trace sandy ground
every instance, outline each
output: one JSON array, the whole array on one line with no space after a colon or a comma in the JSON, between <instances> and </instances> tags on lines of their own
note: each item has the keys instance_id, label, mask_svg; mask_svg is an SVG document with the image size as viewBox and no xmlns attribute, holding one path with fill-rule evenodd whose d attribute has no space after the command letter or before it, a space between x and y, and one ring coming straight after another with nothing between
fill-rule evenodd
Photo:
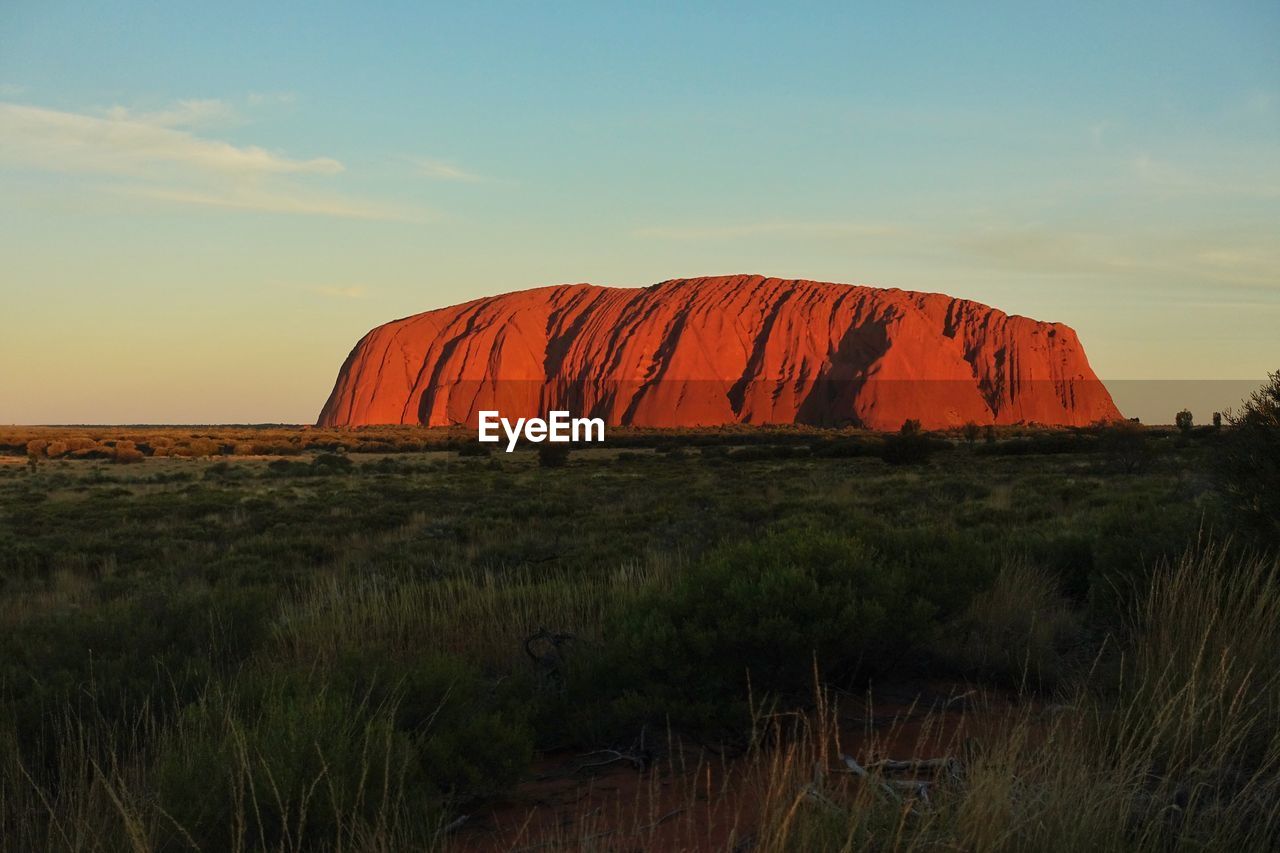
<instances>
[{"instance_id":1,"label":"sandy ground","mask_svg":"<svg viewBox=\"0 0 1280 853\"><path fill-rule=\"evenodd\" d=\"M767 761L752 761L745 756L686 741L664 739L642 767L634 761L635 751L545 754L533 765L527 778L509 797L468 814L451 839L454 849L469 851L523 851L568 849L717 851L748 848L763 805ZM932 684L882 688L873 709L863 696L843 696L838 713L838 742L829 745L834 774L839 774L839 753L851 754L865 765L880 759L936 758L956 755L967 737L1013 705L1009 696L988 697L979 710L971 691L964 685ZM837 785L859 784L851 775L839 775Z\"/></svg>"}]
</instances>

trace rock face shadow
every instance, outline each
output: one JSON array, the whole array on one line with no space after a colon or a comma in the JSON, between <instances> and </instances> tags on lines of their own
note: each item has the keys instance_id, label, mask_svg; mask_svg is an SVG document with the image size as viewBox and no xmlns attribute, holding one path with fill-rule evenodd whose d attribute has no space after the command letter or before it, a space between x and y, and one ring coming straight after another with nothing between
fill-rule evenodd
<instances>
[{"instance_id":1,"label":"rock face shadow","mask_svg":"<svg viewBox=\"0 0 1280 853\"><path fill-rule=\"evenodd\" d=\"M798 422L823 427L852 426L863 426L858 413L858 397L874 364L887 352L889 346L888 321L878 320L851 327L845 333L831 358L829 366L816 380L800 405L797 416Z\"/></svg>"}]
</instances>

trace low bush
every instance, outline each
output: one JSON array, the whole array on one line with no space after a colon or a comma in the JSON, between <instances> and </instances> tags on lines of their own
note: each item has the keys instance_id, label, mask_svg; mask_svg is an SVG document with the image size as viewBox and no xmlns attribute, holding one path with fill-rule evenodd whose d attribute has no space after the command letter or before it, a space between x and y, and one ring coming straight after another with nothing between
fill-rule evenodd
<instances>
[{"instance_id":1,"label":"low bush","mask_svg":"<svg viewBox=\"0 0 1280 853\"><path fill-rule=\"evenodd\" d=\"M1098 439L1094 436L1065 432L1051 431L1015 438L1002 442L993 441L975 449L977 453L984 455L1009 456L1035 454L1065 454L1097 452L1099 448Z\"/></svg>"},{"instance_id":2,"label":"low bush","mask_svg":"<svg viewBox=\"0 0 1280 853\"><path fill-rule=\"evenodd\" d=\"M391 707L355 704L338 692L321 689L302 690L286 682L258 692L249 702L243 697L215 692L188 708L161 741L152 770L157 804L175 823L173 841L188 837L201 849L305 849L320 840L342 839L342 825L390 823L409 797L422 809L427 805L420 768L409 736L394 729Z\"/></svg>"},{"instance_id":3,"label":"low bush","mask_svg":"<svg viewBox=\"0 0 1280 853\"><path fill-rule=\"evenodd\" d=\"M241 677L233 691L213 691L186 709L162 741L154 767L156 793L162 810L204 849L238 849L247 844L253 847L301 849L344 838L344 830L410 821L418 836L428 838L448 806L501 792L514 782L532 759L532 739L522 713L511 703L500 709L478 671L454 659L428 655L411 660L393 659L368 648L347 653L330 666L292 673L252 672Z\"/></svg>"},{"instance_id":4,"label":"low bush","mask_svg":"<svg viewBox=\"0 0 1280 853\"><path fill-rule=\"evenodd\" d=\"M873 436L843 436L819 441L811 446L811 455L822 458L850 458L880 455L883 445L883 440Z\"/></svg>"},{"instance_id":5,"label":"low bush","mask_svg":"<svg viewBox=\"0 0 1280 853\"><path fill-rule=\"evenodd\" d=\"M269 601L244 590L174 593L155 589L97 603L90 612L73 606L34 616L0 634L0 719L9 717L22 743L34 750L55 733L48 730L47 708L75 708L101 721L130 719L141 707L166 708L190 699L209 678L242 663L265 637Z\"/></svg>"},{"instance_id":6,"label":"low bush","mask_svg":"<svg viewBox=\"0 0 1280 853\"><path fill-rule=\"evenodd\" d=\"M267 469L269 473L277 475L283 475L304 476L313 473L317 470L312 468L305 463L299 461L288 459L276 459L271 461L267 465Z\"/></svg>"},{"instance_id":7,"label":"low bush","mask_svg":"<svg viewBox=\"0 0 1280 853\"><path fill-rule=\"evenodd\" d=\"M437 794L461 802L500 793L516 782L532 758L533 736L526 719L528 709L517 692L495 690L476 667L451 656L427 653L405 659L370 647L342 654L325 677L326 688L345 691L352 701L391 708L395 730L408 735L417 751L421 775Z\"/></svg>"},{"instance_id":8,"label":"low bush","mask_svg":"<svg viewBox=\"0 0 1280 853\"><path fill-rule=\"evenodd\" d=\"M144 453L136 446L135 442L128 440L119 440L115 442L112 458L112 461L118 464L128 464L140 462L144 459Z\"/></svg>"},{"instance_id":9,"label":"low bush","mask_svg":"<svg viewBox=\"0 0 1280 853\"><path fill-rule=\"evenodd\" d=\"M728 451L728 458L735 461L750 461L799 458L809 455L809 448L804 446L772 445L749 445L744 447L734 448Z\"/></svg>"},{"instance_id":10,"label":"low bush","mask_svg":"<svg viewBox=\"0 0 1280 853\"><path fill-rule=\"evenodd\" d=\"M881 451L881 456L888 464L895 465L922 464L928 461L933 452L939 448L940 444L920 430L919 421L907 420L899 432L885 438Z\"/></svg>"},{"instance_id":11,"label":"low bush","mask_svg":"<svg viewBox=\"0 0 1280 853\"><path fill-rule=\"evenodd\" d=\"M311 462L311 466L316 472L331 473L343 473L351 471L355 465L351 459L345 455L323 453L316 456Z\"/></svg>"},{"instance_id":12,"label":"low bush","mask_svg":"<svg viewBox=\"0 0 1280 853\"><path fill-rule=\"evenodd\" d=\"M1228 416L1230 428L1226 430L1215 460L1218 483L1228 506L1241 526L1271 545L1280 544L1280 371L1271 374L1268 384L1253 393L1240 412Z\"/></svg>"},{"instance_id":13,"label":"low bush","mask_svg":"<svg viewBox=\"0 0 1280 853\"><path fill-rule=\"evenodd\" d=\"M568 444L547 442L540 445L537 452L540 467L547 468L556 468L563 467L569 462L570 448Z\"/></svg>"},{"instance_id":14,"label":"low bush","mask_svg":"<svg viewBox=\"0 0 1280 853\"><path fill-rule=\"evenodd\" d=\"M963 674L987 678L1010 686L1042 688L1056 684L1069 670L1071 650L1078 646L1083 636L1082 620L1069 601L1061 594L1051 573L1020 560L1011 560L1002 565L991 587L975 595L964 612L946 627L935 653L941 662Z\"/></svg>"},{"instance_id":15,"label":"low bush","mask_svg":"<svg viewBox=\"0 0 1280 853\"><path fill-rule=\"evenodd\" d=\"M1100 439L1102 447L1114 467L1123 473L1132 474L1142 471L1150 460L1152 453L1146 430L1142 425L1128 421L1118 421L1103 429Z\"/></svg>"},{"instance_id":16,"label":"low bush","mask_svg":"<svg viewBox=\"0 0 1280 853\"><path fill-rule=\"evenodd\" d=\"M937 575L935 561L889 541L874 549L860 539L806 528L774 532L757 541L719 547L679 576L670 588L654 591L614 615L605 630L605 650L586 671L577 673L579 691L585 678L595 695L621 695L613 707L619 723L660 722L668 714L676 723L698 727L741 727L747 721L746 697L802 695L811 687L815 664L822 678L844 685L887 670L932 637L940 619L951 614L962 599L950 581ZM956 578L969 576L963 565L949 565ZM941 562L950 564L952 555L943 549Z\"/></svg>"},{"instance_id":17,"label":"low bush","mask_svg":"<svg viewBox=\"0 0 1280 853\"><path fill-rule=\"evenodd\" d=\"M222 481L233 481L246 479L251 476L248 467L242 464L236 464L226 461L218 461L208 466L203 473L203 478L207 480Z\"/></svg>"}]
</instances>

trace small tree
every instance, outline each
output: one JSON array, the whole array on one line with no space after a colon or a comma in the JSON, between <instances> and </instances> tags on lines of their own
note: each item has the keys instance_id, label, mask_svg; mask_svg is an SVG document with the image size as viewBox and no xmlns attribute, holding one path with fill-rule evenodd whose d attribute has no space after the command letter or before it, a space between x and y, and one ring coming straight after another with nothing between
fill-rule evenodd
<instances>
[{"instance_id":1,"label":"small tree","mask_svg":"<svg viewBox=\"0 0 1280 853\"><path fill-rule=\"evenodd\" d=\"M1189 434L1194 426L1193 415L1189 410L1183 409L1176 414L1175 419L1175 424L1179 430L1185 434Z\"/></svg>"},{"instance_id":2,"label":"small tree","mask_svg":"<svg viewBox=\"0 0 1280 853\"><path fill-rule=\"evenodd\" d=\"M962 435L967 444L971 446L975 443L981 432L979 426L973 421L969 421L962 427Z\"/></svg>"},{"instance_id":3,"label":"small tree","mask_svg":"<svg viewBox=\"0 0 1280 853\"><path fill-rule=\"evenodd\" d=\"M898 434L887 437L881 451L882 458L891 465L917 464L926 462L934 449L930 438L923 433L919 421L911 419L904 422Z\"/></svg>"},{"instance_id":4,"label":"small tree","mask_svg":"<svg viewBox=\"0 0 1280 853\"><path fill-rule=\"evenodd\" d=\"M1145 428L1135 420L1115 422L1103 432L1103 445L1114 464L1125 473L1136 473L1144 468L1150 455Z\"/></svg>"},{"instance_id":5,"label":"small tree","mask_svg":"<svg viewBox=\"0 0 1280 853\"><path fill-rule=\"evenodd\" d=\"M1241 521L1272 541L1280 542L1280 370L1270 374L1268 383L1253 393L1239 412L1228 414L1229 429L1224 438L1218 462L1218 473L1221 490Z\"/></svg>"},{"instance_id":6,"label":"small tree","mask_svg":"<svg viewBox=\"0 0 1280 853\"><path fill-rule=\"evenodd\" d=\"M1214 411L1212 418L1213 427L1216 431L1220 429L1222 425L1222 413Z\"/></svg>"}]
</instances>

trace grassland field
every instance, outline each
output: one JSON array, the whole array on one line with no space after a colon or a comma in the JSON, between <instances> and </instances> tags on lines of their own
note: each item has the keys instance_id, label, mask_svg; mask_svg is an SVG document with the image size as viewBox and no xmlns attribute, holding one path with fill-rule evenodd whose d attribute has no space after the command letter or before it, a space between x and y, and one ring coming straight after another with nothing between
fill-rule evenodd
<instances>
[{"instance_id":1,"label":"grassland field","mask_svg":"<svg viewBox=\"0 0 1280 853\"><path fill-rule=\"evenodd\" d=\"M0 633L0 850L853 849L1076 849L1083 838L1106 839L1098 849L1248 849L1280 838L1280 651L1280 591L1267 547L1239 531L1212 473L1220 431L1116 428L877 436L856 431L766 430L615 431L604 448L483 453L458 430L380 429L69 427L0 429ZM847 772L834 705L869 701L876 690L941 682L965 694L984 726L928 748L948 759L912 783ZM546 755L617 756L579 762L573 776L590 787L597 765L683 789L673 808L509 833L490 816L532 781ZM702 790L674 767L690 752L734 762L737 783Z\"/></svg>"}]
</instances>

